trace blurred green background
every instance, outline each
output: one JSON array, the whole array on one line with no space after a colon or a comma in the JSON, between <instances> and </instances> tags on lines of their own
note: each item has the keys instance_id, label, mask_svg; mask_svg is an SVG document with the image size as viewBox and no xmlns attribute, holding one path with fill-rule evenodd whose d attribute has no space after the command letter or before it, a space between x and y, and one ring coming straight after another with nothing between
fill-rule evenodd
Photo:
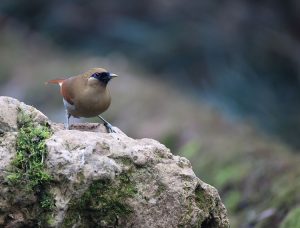
<instances>
[{"instance_id":1,"label":"blurred green background","mask_svg":"<svg viewBox=\"0 0 300 228\"><path fill-rule=\"evenodd\" d=\"M103 67L121 76L109 84L112 95L112 105L104 116L130 136L138 138L147 137L155 138L170 147L173 152L189 158L197 175L206 182L217 187L228 210L232 227L300 227L300 178L299 157L300 139L300 2L295 0L279 1L262 1L230 0L225 2L206 0L199 1L157 0L150 1L134 0L125 3L121 1L109 1L57 0L49 1L27 0L1 0L0 5L0 95L12 96L43 111L52 121L64 122L64 112L57 86L44 86L46 80L79 74L92 67Z\"/></svg>"}]
</instances>

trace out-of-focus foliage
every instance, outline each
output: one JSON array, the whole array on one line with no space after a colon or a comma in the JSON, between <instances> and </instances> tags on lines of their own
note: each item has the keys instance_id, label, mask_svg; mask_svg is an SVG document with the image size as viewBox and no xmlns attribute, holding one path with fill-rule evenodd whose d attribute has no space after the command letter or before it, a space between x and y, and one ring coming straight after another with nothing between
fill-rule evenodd
<instances>
[{"instance_id":1,"label":"out-of-focus foliage","mask_svg":"<svg viewBox=\"0 0 300 228\"><path fill-rule=\"evenodd\" d=\"M298 138L300 131L300 47L299 43L300 35L300 4L298 0L276 1L264 1L231 0L223 2L207 0L178 1L164 0L145 1L141 0L133 0L129 2L117 1L90 1L76 0L72 1L2 0L0 4L0 19L3 24L20 24L35 32L41 33L63 47L69 52L74 52L79 50L99 55L103 55L114 52L121 53L157 75L158 79L164 79L179 86L183 90L188 91L197 96L205 94L207 99L230 112L245 115L254 119L267 130L278 135L292 145L300 146Z\"/></svg>"},{"instance_id":2,"label":"out-of-focus foliage","mask_svg":"<svg viewBox=\"0 0 300 228\"><path fill-rule=\"evenodd\" d=\"M282 228L291 228L300 227L300 207L298 207L291 211L283 222L281 226L279 227Z\"/></svg>"}]
</instances>

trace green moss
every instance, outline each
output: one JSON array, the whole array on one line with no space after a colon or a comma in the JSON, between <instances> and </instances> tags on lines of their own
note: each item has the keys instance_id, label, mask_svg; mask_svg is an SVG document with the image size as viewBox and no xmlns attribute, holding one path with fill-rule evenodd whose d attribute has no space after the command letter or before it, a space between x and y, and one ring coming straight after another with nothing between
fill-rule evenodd
<instances>
[{"instance_id":1,"label":"green moss","mask_svg":"<svg viewBox=\"0 0 300 228\"><path fill-rule=\"evenodd\" d=\"M35 123L30 115L26 114L23 110L19 110L17 122L18 124L18 134L16 142L16 155L11 164L11 167L6 178L11 185L18 186L22 186L23 189L29 193L33 193L37 196L40 209L40 213L50 211L54 206L54 197L47 191L51 178L50 174L46 171L45 162L47 152L45 142L52 134L49 126Z\"/></svg>"},{"instance_id":2,"label":"green moss","mask_svg":"<svg viewBox=\"0 0 300 228\"><path fill-rule=\"evenodd\" d=\"M47 210L51 211L54 207L55 204L53 195L50 193L46 191L44 192L43 193L41 197L40 204L41 208L45 209L43 210Z\"/></svg>"},{"instance_id":3,"label":"green moss","mask_svg":"<svg viewBox=\"0 0 300 228\"><path fill-rule=\"evenodd\" d=\"M194 214L193 216L192 212L193 214L193 198L191 197L190 196L187 200L188 206L187 204L187 209L183 214L181 218L178 226L179 228L190 227L201 227L201 224L204 219L202 216L199 216L198 221L193 225L191 225Z\"/></svg>"},{"instance_id":4,"label":"green moss","mask_svg":"<svg viewBox=\"0 0 300 228\"><path fill-rule=\"evenodd\" d=\"M26 189L30 191L32 190L34 191L42 185L50 181L51 179L50 175L46 171L44 162L47 155L47 152L45 144L45 140L50 137L52 133L48 126L38 125L34 125L31 116L27 115L21 110L19 110L18 119L18 124L19 130L16 143L16 156L12 162L12 169L10 173L7 177L10 182L14 184L21 184L25 185Z\"/></svg>"},{"instance_id":5,"label":"green moss","mask_svg":"<svg viewBox=\"0 0 300 228\"><path fill-rule=\"evenodd\" d=\"M300 207L297 207L290 211L283 221L280 226L280 228L295 228L300 227Z\"/></svg>"},{"instance_id":6,"label":"green moss","mask_svg":"<svg viewBox=\"0 0 300 228\"><path fill-rule=\"evenodd\" d=\"M202 189L199 185L195 190L195 201L198 208L208 213L215 207L214 202L212 197L206 193L204 189Z\"/></svg>"},{"instance_id":7,"label":"green moss","mask_svg":"<svg viewBox=\"0 0 300 228\"><path fill-rule=\"evenodd\" d=\"M45 221L47 221L45 223L50 227L55 227L56 226L56 222L54 218L53 219L53 215L49 214L45 217Z\"/></svg>"},{"instance_id":8,"label":"green moss","mask_svg":"<svg viewBox=\"0 0 300 228\"><path fill-rule=\"evenodd\" d=\"M86 225L87 227L112 226L116 225L120 220L125 219L131 214L132 208L127 204L126 200L134 196L137 192L134 183L130 179L128 175L123 173L114 180L115 181L103 180L95 181L81 197L70 203L68 212L63 227L71 227L72 225L80 223Z\"/></svg>"},{"instance_id":9,"label":"green moss","mask_svg":"<svg viewBox=\"0 0 300 228\"><path fill-rule=\"evenodd\" d=\"M189 204L187 206L188 209L186 211L183 215L180 221L180 227L218 227L218 225L212 215L212 211L215 210L216 204L213 197L206 193L204 189L199 185L200 186L197 186L194 193L194 197L192 197L188 200ZM203 212L201 217L201 215L200 214L197 220L192 222L196 223L191 226L191 219L193 218L192 214L193 210L192 211L191 205L193 205L193 201L195 202L197 207ZM206 215L208 217L203 217Z\"/></svg>"},{"instance_id":10,"label":"green moss","mask_svg":"<svg viewBox=\"0 0 300 228\"><path fill-rule=\"evenodd\" d=\"M195 191L195 199L197 207L201 209L204 208L205 208L206 201L206 197L203 190L199 187L197 187Z\"/></svg>"}]
</instances>

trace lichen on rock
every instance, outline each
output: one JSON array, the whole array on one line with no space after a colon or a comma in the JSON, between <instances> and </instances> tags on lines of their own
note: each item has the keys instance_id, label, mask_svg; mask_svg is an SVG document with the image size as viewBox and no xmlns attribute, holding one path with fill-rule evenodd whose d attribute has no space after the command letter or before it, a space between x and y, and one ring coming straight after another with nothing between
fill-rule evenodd
<instances>
[{"instance_id":1,"label":"lichen on rock","mask_svg":"<svg viewBox=\"0 0 300 228\"><path fill-rule=\"evenodd\" d=\"M215 188L203 182L195 176L190 163L187 159L174 155L163 145L152 139L143 139L137 140L130 138L120 131L112 134L106 133L105 128L99 124L81 124L73 125L70 130L64 130L63 125L50 122L47 117L37 110L14 99L6 97L0 97L0 105L5 111L0 111L0 143L0 167L1 171L0 178L1 183L0 188L0 226L53 227L229 227L226 211ZM20 183L28 188L21 188ZM20 122L20 109L22 117ZM34 167L34 172L29 171Z\"/></svg>"}]
</instances>

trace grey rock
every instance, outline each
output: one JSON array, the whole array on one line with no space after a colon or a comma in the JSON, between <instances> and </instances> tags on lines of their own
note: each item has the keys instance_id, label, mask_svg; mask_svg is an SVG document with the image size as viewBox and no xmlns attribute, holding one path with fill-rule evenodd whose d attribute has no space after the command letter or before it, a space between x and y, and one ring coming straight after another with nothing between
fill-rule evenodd
<instances>
[{"instance_id":1,"label":"grey rock","mask_svg":"<svg viewBox=\"0 0 300 228\"><path fill-rule=\"evenodd\" d=\"M168 148L153 139L132 139L118 129L116 133L107 134L103 126L99 124L81 124L73 125L71 130L64 130L62 124L53 123L41 112L12 98L0 97L0 127L4 132L0 137L0 227L34 227L38 225L44 227L229 227L229 223L226 210L215 188L205 183L195 176L190 163L186 158L173 155ZM16 143L18 131L17 115L20 110L32 116L35 125L48 124L54 133L46 142L48 155L45 161L47 171L52 177L51 184L46 188L53 197L55 203L51 211L40 212L38 204L39 199L37 193L29 193L19 187L8 184L6 177L10 169L12 160L16 155ZM48 219L40 219L41 215Z\"/></svg>"}]
</instances>

